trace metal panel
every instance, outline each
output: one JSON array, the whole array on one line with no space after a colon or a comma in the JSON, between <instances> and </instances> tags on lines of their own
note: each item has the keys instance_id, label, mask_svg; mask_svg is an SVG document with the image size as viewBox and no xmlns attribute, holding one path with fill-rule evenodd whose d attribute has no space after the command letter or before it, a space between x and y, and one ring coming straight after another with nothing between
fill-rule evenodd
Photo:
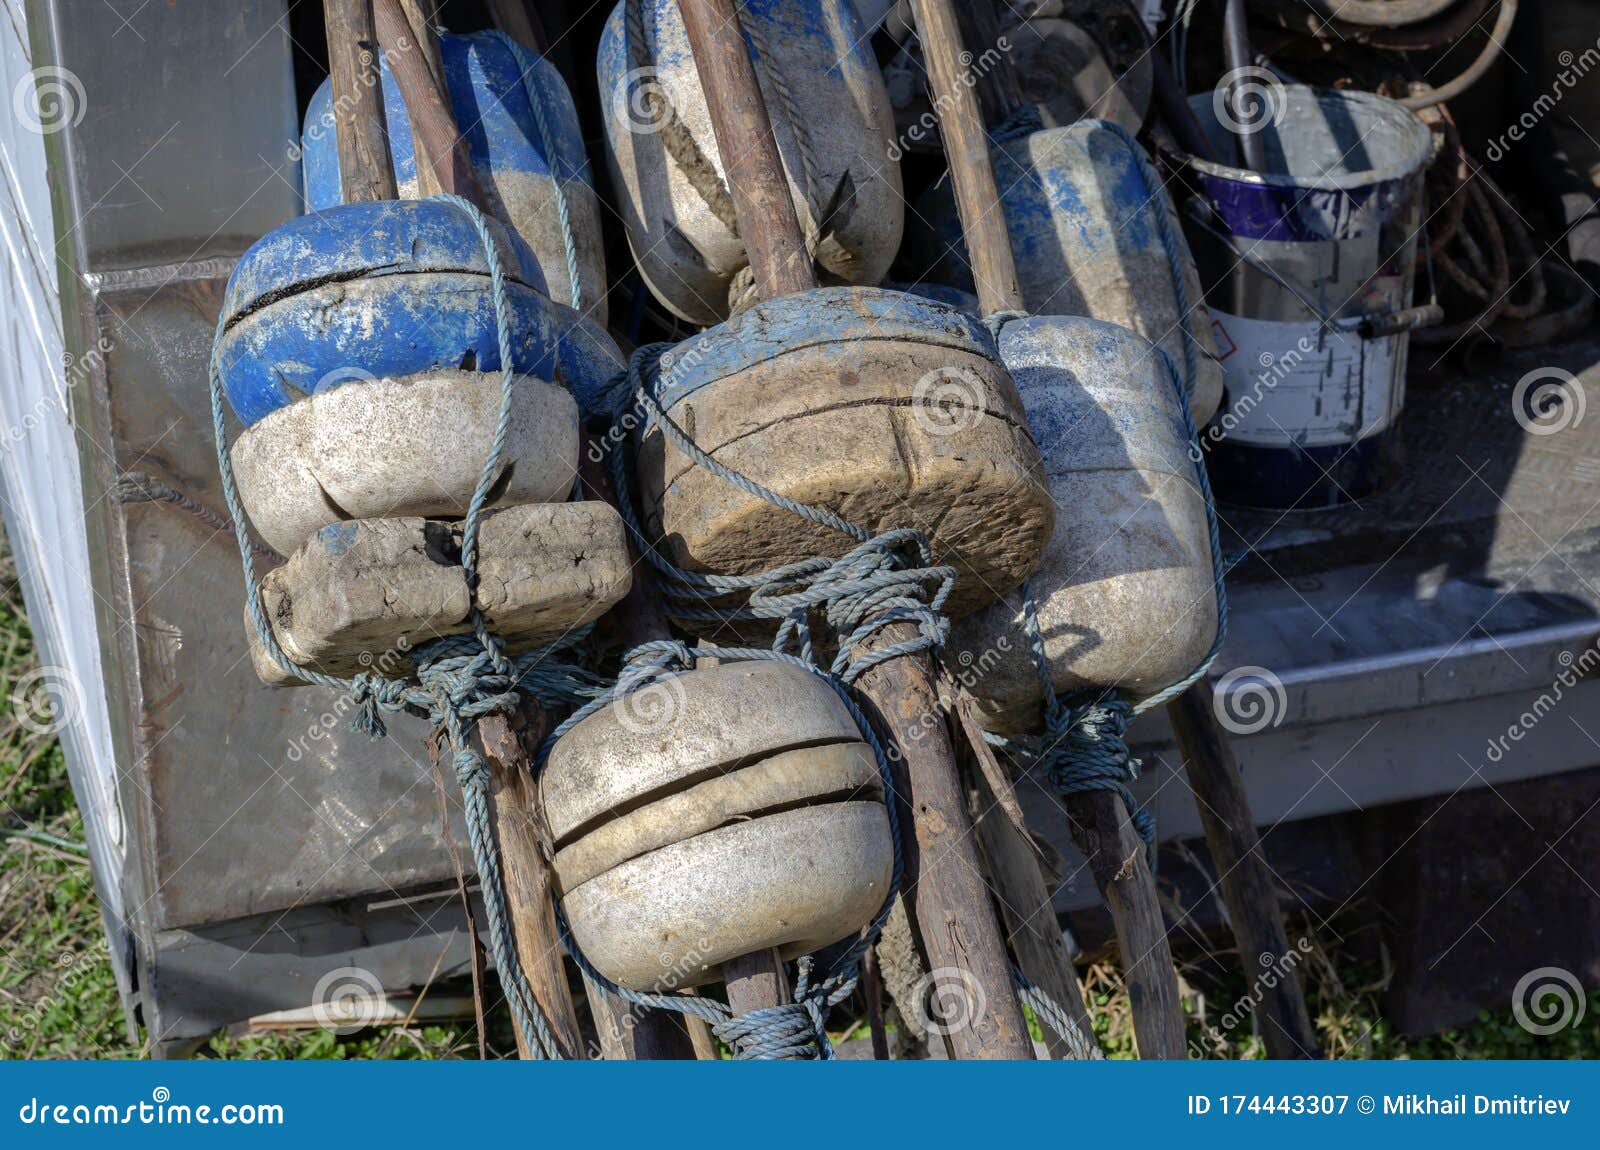
<instances>
[{"instance_id":1,"label":"metal panel","mask_svg":"<svg viewBox=\"0 0 1600 1150\"><path fill-rule=\"evenodd\" d=\"M80 2L52 4L61 66L72 76L83 116L70 135L78 229L86 258L82 270L155 265L238 253L264 231L298 212L298 165L288 152L296 137L296 107L284 3L153 3L143 0Z\"/></svg>"}]
</instances>

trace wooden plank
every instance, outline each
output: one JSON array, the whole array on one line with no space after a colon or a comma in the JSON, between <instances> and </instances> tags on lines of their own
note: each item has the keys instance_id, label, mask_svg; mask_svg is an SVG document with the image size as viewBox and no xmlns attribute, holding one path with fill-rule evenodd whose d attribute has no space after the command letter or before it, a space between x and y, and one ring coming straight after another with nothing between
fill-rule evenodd
<instances>
[{"instance_id":1,"label":"wooden plank","mask_svg":"<svg viewBox=\"0 0 1600 1150\"><path fill-rule=\"evenodd\" d=\"M323 0L342 193L346 204L395 199L397 195L378 78L378 43L369 0Z\"/></svg>"},{"instance_id":2,"label":"wooden plank","mask_svg":"<svg viewBox=\"0 0 1600 1150\"><path fill-rule=\"evenodd\" d=\"M1193 790L1246 978L1261 998L1254 1012L1270 1059L1320 1058L1320 1046L1294 969L1282 963L1291 950L1278 902L1277 888L1263 854L1235 755L1217 721L1211 685L1203 679L1168 705L1168 713L1185 760L1188 781ZM1270 969L1280 972L1271 987L1259 976Z\"/></svg>"}]
</instances>

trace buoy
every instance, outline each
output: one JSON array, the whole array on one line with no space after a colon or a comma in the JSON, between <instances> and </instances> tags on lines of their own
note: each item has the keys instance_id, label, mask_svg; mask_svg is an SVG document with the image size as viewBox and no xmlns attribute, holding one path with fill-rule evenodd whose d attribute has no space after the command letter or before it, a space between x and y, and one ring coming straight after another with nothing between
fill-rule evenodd
<instances>
[{"instance_id":1,"label":"buoy","mask_svg":"<svg viewBox=\"0 0 1600 1150\"><path fill-rule=\"evenodd\" d=\"M1116 323L1144 337L1171 357L1190 391L1191 411L1198 426L1205 426L1221 402L1223 374L1195 263L1170 199L1160 183L1149 178L1150 165L1126 131L1106 121L1082 121L1067 127L1021 133L1004 139L992 148L992 160L1010 237L1025 308L1035 315L1083 315ZM953 194L947 182L930 189L918 202L915 218L924 221L908 239L909 262L931 279L973 289Z\"/></svg>"},{"instance_id":2,"label":"buoy","mask_svg":"<svg viewBox=\"0 0 1600 1150\"><path fill-rule=\"evenodd\" d=\"M612 14L600 42L598 72L609 164L634 258L651 290L671 312L694 324L715 324L730 315L730 288L748 261L727 187L728 177L678 6L673 0L622 0ZM806 244L820 269L844 283L879 283L900 245L904 207L898 164L889 158L894 132L888 97L865 30L849 0L750 0L739 11Z\"/></svg>"},{"instance_id":3,"label":"buoy","mask_svg":"<svg viewBox=\"0 0 1600 1150\"><path fill-rule=\"evenodd\" d=\"M874 288L832 286L769 300L673 348L662 357L655 395L666 415L715 461L792 500L828 509L872 533L905 526L927 532L938 560L956 565L962 574L947 610L953 615L973 609L1018 585L1034 567L1052 526L1053 510L1020 398L984 326L973 317L930 299ZM807 521L699 465L652 426L640 446L639 471L649 524L679 566L722 574L748 574L818 555L840 555L857 541L832 528Z\"/></svg>"},{"instance_id":4,"label":"buoy","mask_svg":"<svg viewBox=\"0 0 1600 1150\"><path fill-rule=\"evenodd\" d=\"M1054 530L1031 584L1053 685L1063 698L1115 688L1131 699L1145 698L1187 677L1204 659L1216 638L1218 616L1209 521L1178 391L1166 363L1145 340L1110 323L1079 317L1046 316L1010 322L1000 331L1000 353L1015 380L1040 449L1057 510ZM955 623L945 656L972 696L986 728L1012 736L1037 732L1043 700L1031 650L1024 637L1021 596L1014 591L1004 602Z\"/></svg>"},{"instance_id":5,"label":"buoy","mask_svg":"<svg viewBox=\"0 0 1600 1150\"><path fill-rule=\"evenodd\" d=\"M819 675L773 660L722 664L656 680L584 719L556 741L540 779L541 802L554 844L556 886L574 938L589 961L610 980L635 991L680 990L718 979L722 962L772 948L789 960L851 935L869 923L885 901L893 871L893 847L876 760L837 694Z\"/></svg>"},{"instance_id":6,"label":"buoy","mask_svg":"<svg viewBox=\"0 0 1600 1150\"><path fill-rule=\"evenodd\" d=\"M545 58L495 32L438 36L445 86L491 215L506 222L527 245L554 299L591 318L603 328L606 321L606 282L600 214L575 105L562 77ZM333 123L332 80L320 85L306 109L302 137L304 195L309 210L318 211L344 203ZM387 60L380 57L384 112L394 173L402 199L422 196L409 114ZM557 194L557 182L565 200L565 214Z\"/></svg>"},{"instance_id":7,"label":"buoy","mask_svg":"<svg viewBox=\"0 0 1600 1150\"><path fill-rule=\"evenodd\" d=\"M232 449L242 497L258 531L271 546L288 554L321 525L379 515L464 515L500 412L500 364L491 281L481 239L461 209L436 201L380 201L343 206L292 220L265 236L242 257L230 279L223 305L228 318L217 350L230 405L246 427ZM577 462L577 405L570 393L553 383L558 322L525 248L501 231L519 401L513 407L504 489L496 492L497 504L562 500L574 481Z\"/></svg>"}]
</instances>

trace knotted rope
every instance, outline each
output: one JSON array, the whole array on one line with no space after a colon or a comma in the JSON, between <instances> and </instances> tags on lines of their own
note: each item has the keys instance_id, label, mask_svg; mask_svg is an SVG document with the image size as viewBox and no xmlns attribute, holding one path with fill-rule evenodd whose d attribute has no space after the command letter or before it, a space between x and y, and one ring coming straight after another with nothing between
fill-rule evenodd
<instances>
[{"instance_id":1,"label":"knotted rope","mask_svg":"<svg viewBox=\"0 0 1600 1150\"><path fill-rule=\"evenodd\" d=\"M475 726L484 716L513 712L523 690L552 705L576 702L604 690L604 684L584 668L561 661L588 637L585 627L542 649L512 659L505 654L503 641L489 631L477 601L477 558L479 533L491 492L502 471L515 387L506 281L501 253L485 217L469 202L452 194L433 197L467 214L483 245L490 273L501 368L501 405L495 432L464 519L461 561L471 598L471 634L444 638L419 646L412 654L416 672L408 679L382 677L368 671L346 679L293 664L278 642L262 607L254 554L228 448L218 350L229 320L226 311L219 316L209 370L213 430L223 491L240 553L247 591L247 611L255 634L275 664L287 674L318 685L344 691L357 705L351 726L376 738L387 734L381 714L403 711L425 718L446 736L463 794L469 838L477 864L493 955L516 1025L535 1058L562 1057L548 1020L526 980L513 943L498 848L489 819L488 765L471 741Z\"/></svg>"}]
</instances>

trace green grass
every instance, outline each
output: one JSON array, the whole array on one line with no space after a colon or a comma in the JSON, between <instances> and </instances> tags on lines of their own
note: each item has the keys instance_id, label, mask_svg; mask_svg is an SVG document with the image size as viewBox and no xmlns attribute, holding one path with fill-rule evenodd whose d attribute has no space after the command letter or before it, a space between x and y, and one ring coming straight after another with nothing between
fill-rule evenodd
<instances>
[{"instance_id":1,"label":"green grass","mask_svg":"<svg viewBox=\"0 0 1600 1150\"><path fill-rule=\"evenodd\" d=\"M23 725L7 704L0 725L0 831L42 836L0 835L0 1058L130 1058L149 1054L141 1042L128 1040L86 859L79 850L64 849L41 836L81 845L83 830L58 742ZM1343 950L1326 947L1314 936L1312 952L1302 969L1310 1006L1329 1056L1353 1058L1600 1058L1600 994L1592 995L1584 1024L1548 1038L1534 1038L1508 1012L1482 1014L1475 1025L1418 1040L1399 1035L1383 1018L1378 1004L1386 978ZM463 1025L392 1027L347 1035L315 1030L287 1035L216 1037L200 1053L221 1058L476 1058L475 1028ZM7 701L36 660L11 557L0 537L0 698ZM1109 1057L1131 1057L1135 1051L1127 999L1114 964L1094 964L1082 972L1098 1038ZM1264 1055L1247 1021L1209 1042L1207 1026L1244 993L1243 979L1203 997L1189 988L1190 1040L1212 1057L1245 1058ZM492 1018L491 1055L502 1056L512 1048L506 1020ZM861 1036L861 1022L839 1019L841 1035ZM1339 923L1338 938L1353 937L1363 927Z\"/></svg>"}]
</instances>

